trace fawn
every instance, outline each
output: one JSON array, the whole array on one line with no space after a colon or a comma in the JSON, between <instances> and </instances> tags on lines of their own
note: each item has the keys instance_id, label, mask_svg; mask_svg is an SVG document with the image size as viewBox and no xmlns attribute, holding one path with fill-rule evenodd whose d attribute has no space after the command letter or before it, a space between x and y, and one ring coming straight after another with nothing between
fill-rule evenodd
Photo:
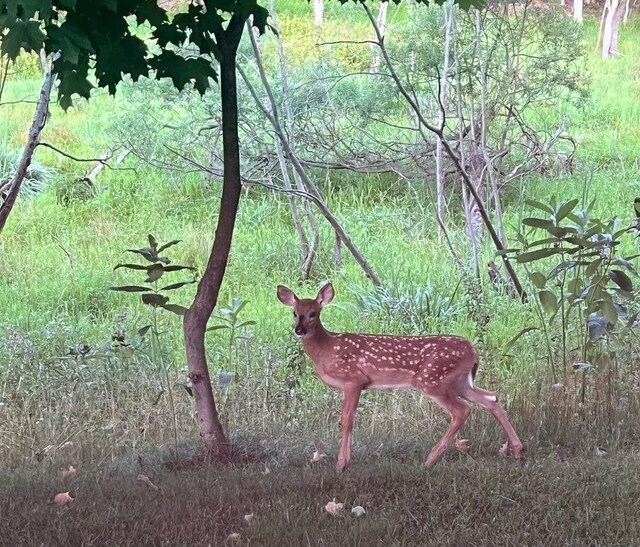
<instances>
[{"instance_id":1,"label":"fawn","mask_svg":"<svg viewBox=\"0 0 640 547\"><path fill-rule=\"evenodd\" d=\"M337 471L342 472L350 463L353 423L361 391L365 389L416 388L420 390L451 414L451 421L445 433L426 458L426 465L431 466L440 458L455 435L465 423L471 411L463 400L475 403L488 410L504 429L510 450L515 458L520 460L524 458L523 446L495 394L475 386L474 380L478 367L477 351L469 340L459 336L445 335L403 336L328 332L320 321L321 309L332 301L335 293L330 283L322 287L315 299L300 299L289 289L281 284L277 288L277 296L282 303L293 308L295 334L301 338L304 349L313 362L316 374L327 386L341 390L343 394L343 406L340 424L342 435L337 461Z\"/></svg>"}]
</instances>

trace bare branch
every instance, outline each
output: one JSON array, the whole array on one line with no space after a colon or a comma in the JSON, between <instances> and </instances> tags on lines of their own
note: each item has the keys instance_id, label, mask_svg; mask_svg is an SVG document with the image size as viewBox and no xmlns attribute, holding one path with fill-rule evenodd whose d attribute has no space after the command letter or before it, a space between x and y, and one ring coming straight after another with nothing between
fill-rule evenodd
<instances>
[{"instance_id":1,"label":"bare branch","mask_svg":"<svg viewBox=\"0 0 640 547\"><path fill-rule=\"evenodd\" d=\"M498 236L475 188L468 174L461 163L459 158L444 135L442 129L428 122L423 115L419 106L400 80L384 44L383 36L375 18L367 4L362 2L362 7L366 13L375 31L380 49L388 69L400 93L407 101L422 126L437 136L441 141L444 148L460 175L466 187L473 197L477 205L480 214L497 250L500 251L506 248ZM502 254L502 259L518 293L522 299L526 299L526 294L517 276L506 255Z\"/></svg>"},{"instance_id":2,"label":"bare branch","mask_svg":"<svg viewBox=\"0 0 640 547\"><path fill-rule=\"evenodd\" d=\"M359 41L353 40L338 40L332 41L322 42L318 43L319 46L332 45L348 44L353 45L376 45L379 43L374 40L363 40Z\"/></svg>"},{"instance_id":3,"label":"bare branch","mask_svg":"<svg viewBox=\"0 0 640 547\"><path fill-rule=\"evenodd\" d=\"M273 128L285 154L298 174L302 179L307 192L315 196L315 202L323 215L331 225L337 234L351 253L356 261L375 285L380 286L382 282L370 265L353 242L340 223L327 206L313 181L309 178L292 147L291 143L278 119L277 112L277 105L269 88L269 84L262 72L261 79L269 100L271 109L267 108L260 99L254 87L242 67L237 65L237 69L244 81L246 86L260 109L271 124ZM256 45L254 37L252 43L256 57L259 61L259 52L255 52Z\"/></svg>"},{"instance_id":4,"label":"bare branch","mask_svg":"<svg viewBox=\"0 0 640 547\"><path fill-rule=\"evenodd\" d=\"M30 164L42 130L46 124L48 112L48 107L55 74L53 70L53 63L60 56L60 52L56 52L53 56L50 70L47 74L41 89L40 96L36 110L28 136L27 142L21 157L4 201L0 206L0 233L4 228L8 217L15 203L28 168Z\"/></svg>"},{"instance_id":5,"label":"bare branch","mask_svg":"<svg viewBox=\"0 0 640 547\"><path fill-rule=\"evenodd\" d=\"M108 167L107 161L113 157L113 153L105 157L97 158L79 158L72 155L44 141L39 143L36 145L48 148L65 157L77 162L95 162L104 164Z\"/></svg>"}]
</instances>

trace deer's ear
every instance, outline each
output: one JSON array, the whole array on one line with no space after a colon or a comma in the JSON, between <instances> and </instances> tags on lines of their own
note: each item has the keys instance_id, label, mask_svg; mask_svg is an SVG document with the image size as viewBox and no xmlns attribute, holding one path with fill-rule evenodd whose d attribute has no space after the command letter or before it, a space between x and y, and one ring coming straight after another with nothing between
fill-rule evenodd
<instances>
[{"instance_id":1,"label":"deer's ear","mask_svg":"<svg viewBox=\"0 0 640 547\"><path fill-rule=\"evenodd\" d=\"M298 300L297 296L289 289L286 287L278 284L277 291L277 296L280 301L285 305L290 306L295 306Z\"/></svg>"},{"instance_id":2,"label":"deer's ear","mask_svg":"<svg viewBox=\"0 0 640 547\"><path fill-rule=\"evenodd\" d=\"M327 305L331 302L334 297L335 293L334 288L330 282L321 288L317 296L316 301L323 307Z\"/></svg>"}]
</instances>

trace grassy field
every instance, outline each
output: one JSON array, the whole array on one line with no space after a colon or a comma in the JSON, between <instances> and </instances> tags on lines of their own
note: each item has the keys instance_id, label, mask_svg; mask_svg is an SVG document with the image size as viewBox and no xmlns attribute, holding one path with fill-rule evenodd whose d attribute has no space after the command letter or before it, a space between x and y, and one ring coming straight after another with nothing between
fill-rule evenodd
<instances>
[{"instance_id":1,"label":"grassy field","mask_svg":"<svg viewBox=\"0 0 640 547\"><path fill-rule=\"evenodd\" d=\"M456 265L437 238L430 193L378 176L364 177L340 173L318 174L329 204L390 290L410 303L401 309L389 306L346 254L342 268L331 263L332 233L323 223L319 257L309 282L299 282L297 244L285 197L250 188L243 197L228 273L221 294L222 306L236 298L247 302L238 319L256 321L249 328L211 332L206 343L221 416L237 450L231 464L199 465L190 459L198 447L193 401L182 386L186 375L179 317L161 316L163 362L156 360L137 330L150 322L149 311L132 295L110 292L107 287L133 283L137 277L113 267L132 258L127 249L145 246L148 232L162 241L181 239L169 256L201 271L209 253L217 210L219 186L199 175L167 172L129 158L120 169L104 170L90 192L78 181L90 167L40 147L35 160L55 171L44 193L19 201L0 239L0 544L51 544L462 545L630 545L640 543L640 523L634 503L639 494L640 362L636 332L602 357L593 371L551 370L542 331L532 331L508 348L506 343L525 327L541 325L538 311L484 285L479 298L489 321L479 330ZM453 332L481 341L480 385L498 391L528 452L526 466L497 456L501 432L491 417L477 410L461 434L472 441L468 452L451 451L433 470L422 467L423 458L447 426L441 410L416 392L365 392L356 424L353 466L342 476L333 471L338 438L339 395L320 386L290 329L290 312L275 299L275 286L282 282L309 296L327 279L337 287L336 302L323 313L329 329L396 333ZM581 107L565 105L570 132L578 142L576 172L558 177L532 176L506 190L506 225L510 239L527 210L522 197L595 200L595 213L633 221L632 199L640 194L638 77L640 50L637 18L623 28L620 40L623 57L604 62L592 52L598 24L586 23L584 42L591 79L590 96ZM126 114L142 106L129 86L114 99L102 93L64 113L54 106L42 139L78 157L92 158L110 149L126 126ZM8 82L3 101L27 101L0 106L0 142L3 150L21 150L40 83L26 61L27 73ZM282 27L295 35L308 27L307 3L287 3ZM469 253L459 216L449 218L453 244L464 257ZM346 33L336 5L328 11L338 38ZM309 462L317 443L326 443L328 457L320 463ZM69 491L76 500L61 508L53 503L54 494ZM333 499L346 505L341 515L329 516L323 508ZM188 287L175 294L175 301L188 306L195 289ZM302 41L290 45L303 59L315 52ZM495 257L488 240L481 250L483 263ZM227 387L218 374L236 372L237 380ZM637 243L629 237L623 252L637 253ZM558 347L558 323L554 323L550 341ZM60 471L71 464L78 472L63 478ZM358 518L350 510L358 504L367 512ZM124 336L127 348L113 343L114 336ZM351 52L345 48L336 54L349 60ZM142 473L157 487L136 479ZM366 25L351 31L366 36ZM348 16L358 23L353 5Z\"/></svg>"}]
</instances>

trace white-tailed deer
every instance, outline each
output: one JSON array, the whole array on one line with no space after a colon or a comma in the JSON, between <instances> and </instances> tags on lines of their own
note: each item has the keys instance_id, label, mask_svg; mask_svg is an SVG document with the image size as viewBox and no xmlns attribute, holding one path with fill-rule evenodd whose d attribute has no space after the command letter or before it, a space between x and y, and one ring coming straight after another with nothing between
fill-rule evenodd
<instances>
[{"instance_id":1,"label":"white-tailed deer","mask_svg":"<svg viewBox=\"0 0 640 547\"><path fill-rule=\"evenodd\" d=\"M432 466L440 457L468 417L470 410L463 400L471 401L488 410L504 429L510 450L516 459L524 459L523 446L495 394L475 386L474 380L478 365L478 356L472 343L464 337L444 335L402 336L328 332L320 321L321 309L330 303L335 295L331 284L326 284L314 299L299 299L290 289L278 285L277 296L283 304L293 307L294 331L302 340L303 347L313 362L317 376L327 385L343 391L343 404L341 420L342 438L337 460L337 471L343 471L350 462L353 422L361 391L365 389L406 388L418 388L452 415L449 427L442 438L429 453L425 463Z\"/></svg>"}]
</instances>

